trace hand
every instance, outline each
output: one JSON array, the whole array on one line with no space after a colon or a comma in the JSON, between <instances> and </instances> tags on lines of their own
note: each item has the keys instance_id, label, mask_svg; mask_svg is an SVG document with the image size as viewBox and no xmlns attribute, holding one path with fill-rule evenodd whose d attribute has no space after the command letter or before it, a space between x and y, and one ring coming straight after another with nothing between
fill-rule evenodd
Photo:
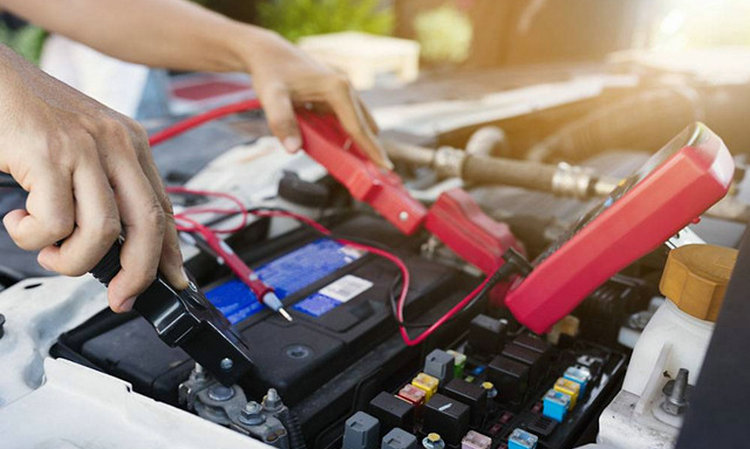
<instances>
[{"instance_id":1,"label":"hand","mask_svg":"<svg viewBox=\"0 0 750 449\"><path fill-rule=\"evenodd\" d=\"M151 156L146 134L139 124L109 109L21 60L6 48L0 46L0 147L0 170L9 174L29 193L25 209L14 210L5 215L3 222L15 244L26 250L40 250L37 261L45 268L66 275L77 276L86 273L100 260L122 232L126 236L121 255L122 270L109 284L108 299L111 309L117 312L129 310L135 299L154 279L158 268L174 287L180 289L187 287L170 202L165 193Z\"/></svg>"},{"instance_id":2,"label":"hand","mask_svg":"<svg viewBox=\"0 0 750 449\"><path fill-rule=\"evenodd\" d=\"M376 139L377 125L344 75L314 61L300 50L275 33L251 27L252 37L246 40L252 44L238 50L244 55L247 70L252 74L254 88L263 106L271 130L281 141L287 150L291 152L299 150L302 144L299 130L294 113L294 106L306 103L312 103L319 109L328 109L336 115L344 128L359 146L375 163L384 168L393 169L392 164Z\"/></svg>"}]
</instances>

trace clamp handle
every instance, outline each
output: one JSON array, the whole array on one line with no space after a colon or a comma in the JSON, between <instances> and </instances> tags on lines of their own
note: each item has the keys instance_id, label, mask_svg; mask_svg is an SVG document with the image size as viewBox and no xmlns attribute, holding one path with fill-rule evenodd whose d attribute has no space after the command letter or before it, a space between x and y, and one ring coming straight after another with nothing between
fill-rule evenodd
<instances>
[{"instance_id":1,"label":"clamp handle","mask_svg":"<svg viewBox=\"0 0 750 449\"><path fill-rule=\"evenodd\" d=\"M171 347L178 346L199 363L220 382L225 385L231 385L252 369L253 365L249 349L231 328L231 324L202 294L189 274L190 285L186 290L176 291L158 273L156 278L152 283L135 301L133 308L151 324L161 340ZM119 238L94 268L89 272L106 287L121 269L120 258L122 242Z\"/></svg>"}]
</instances>

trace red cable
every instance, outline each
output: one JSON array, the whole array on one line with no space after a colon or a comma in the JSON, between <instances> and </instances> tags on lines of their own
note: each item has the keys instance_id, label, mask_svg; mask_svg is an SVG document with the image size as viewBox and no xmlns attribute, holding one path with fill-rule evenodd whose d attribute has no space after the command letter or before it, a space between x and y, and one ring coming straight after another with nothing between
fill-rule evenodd
<instances>
[{"instance_id":1,"label":"red cable","mask_svg":"<svg viewBox=\"0 0 750 449\"><path fill-rule=\"evenodd\" d=\"M149 139L149 143L153 147L184 132L197 127L207 122L223 117L246 111L261 109L261 105L258 99L251 99L216 108L181 121L162 130L153 134Z\"/></svg>"},{"instance_id":2,"label":"red cable","mask_svg":"<svg viewBox=\"0 0 750 449\"><path fill-rule=\"evenodd\" d=\"M223 213L228 215L241 214L242 218L241 223L231 228L223 229L207 228L216 233L225 234L230 234L242 230L248 223L248 213L245 206L240 199L233 195L226 193L195 189L188 188L180 186L168 186L165 190L169 193L187 194L222 198L226 199L234 203L238 209L205 208L199 207L189 208L182 212L175 215L175 218L183 218L189 215L193 215L209 213ZM178 227L177 230L185 232L197 232L197 228ZM191 222L193 220L184 220Z\"/></svg>"},{"instance_id":3,"label":"red cable","mask_svg":"<svg viewBox=\"0 0 750 449\"><path fill-rule=\"evenodd\" d=\"M240 206L241 211L212 208L193 208L175 216L176 219L192 223L192 228L187 227L177 228L189 232L209 233L226 232L236 232L246 225L248 212L240 200L232 195L224 193L190 189L183 187L168 187L167 191L171 193L183 193L221 197L231 200ZM401 337L407 346L414 346L421 343L443 324L466 306L484 287L490 280L489 276L470 293L428 328L416 337L411 338L402 324L404 320L404 308L410 282L410 276L408 268L402 260L394 254L375 247L344 239L334 239L341 243L364 250L385 258L395 264L401 272L403 277L402 285L397 304L397 315ZM252 99L217 108L179 122L152 135L149 140L150 145L154 146L207 122L236 113L260 109L262 104L256 99ZM211 229L185 216L189 214L196 214L212 212L221 213L216 211L225 211L233 213L243 213L243 226L230 229L219 230ZM287 211L276 210L252 211L256 216L281 216L295 219L315 229L323 235L330 236L332 232L319 223L307 217ZM205 238L209 234L203 234Z\"/></svg>"},{"instance_id":4,"label":"red cable","mask_svg":"<svg viewBox=\"0 0 750 449\"><path fill-rule=\"evenodd\" d=\"M336 238L335 241L357 248L362 249L387 259L396 265L402 273L403 279L402 286L397 303L397 318L400 324L404 322L404 308L410 282L410 276L408 268L402 260L394 254L381 249L349 240ZM404 326L399 325L400 333L404 342L409 346L414 346L420 344L438 328L465 307L485 286L491 278L487 277L483 282L427 329L414 338L409 336ZM271 217L277 216L293 218L315 229L323 235L330 236L332 232L319 223L305 216L288 211L273 210L251 212L253 215Z\"/></svg>"}]
</instances>

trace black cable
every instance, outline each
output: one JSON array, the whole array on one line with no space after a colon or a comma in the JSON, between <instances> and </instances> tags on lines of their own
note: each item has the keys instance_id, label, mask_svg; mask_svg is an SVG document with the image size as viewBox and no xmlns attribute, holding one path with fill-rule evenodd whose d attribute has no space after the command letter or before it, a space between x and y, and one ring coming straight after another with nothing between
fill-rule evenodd
<instances>
[{"instance_id":1,"label":"black cable","mask_svg":"<svg viewBox=\"0 0 750 449\"><path fill-rule=\"evenodd\" d=\"M495 287L498 283L508 279L514 275L527 276L531 271L533 267L523 256L512 248L509 248L503 255L505 263L500 267L491 275L489 280L481 290L468 302L464 308L447 320L446 323L460 318L471 312L474 305L475 305ZM401 277L399 272L399 276L395 278L393 283L389 292L392 312L395 320L399 326L406 329L411 328L422 328L430 326L435 323L418 323L398 320L396 299L394 290Z\"/></svg>"}]
</instances>

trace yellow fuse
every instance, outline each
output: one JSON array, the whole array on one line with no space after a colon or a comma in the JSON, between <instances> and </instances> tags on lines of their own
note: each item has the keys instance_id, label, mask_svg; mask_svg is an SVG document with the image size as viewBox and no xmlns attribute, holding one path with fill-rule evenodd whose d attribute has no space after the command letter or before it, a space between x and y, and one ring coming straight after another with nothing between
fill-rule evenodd
<instances>
[{"instance_id":1,"label":"yellow fuse","mask_svg":"<svg viewBox=\"0 0 750 449\"><path fill-rule=\"evenodd\" d=\"M571 397L570 398L569 409L573 409L575 407L578 396L579 396L580 386L579 384L571 380L560 377L556 382L554 386L554 390L558 391Z\"/></svg>"},{"instance_id":2,"label":"yellow fuse","mask_svg":"<svg viewBox=\"0 0 750 449\"><path fill-rule=\"evenodd\" d=\"M419 373L411 382L414 386L424 391L425 393L425 402L429 401L433 394L437 392L439 381L438 379L434 377L424 373Z\"/></svg>"}]
</instances>

